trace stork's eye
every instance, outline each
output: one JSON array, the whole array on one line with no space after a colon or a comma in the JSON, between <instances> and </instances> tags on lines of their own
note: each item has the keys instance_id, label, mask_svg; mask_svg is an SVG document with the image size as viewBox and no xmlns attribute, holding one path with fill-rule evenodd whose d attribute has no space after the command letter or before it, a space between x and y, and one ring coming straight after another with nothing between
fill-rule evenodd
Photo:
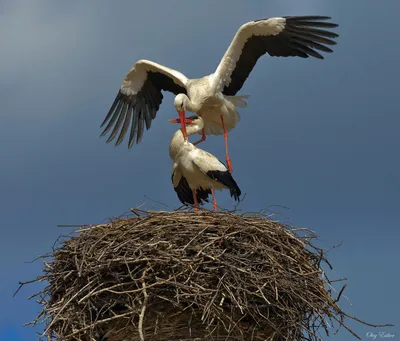
<instances>
[{"instance_id":1,"label":"stork's eye","mask_svg":"<svg viewBox=\"0 0 400 341\"><path fill-rule=\"evenodd\" d=\"M181 103L181 107L183 108L183 100Z\"/></svg>"}]
</instances>

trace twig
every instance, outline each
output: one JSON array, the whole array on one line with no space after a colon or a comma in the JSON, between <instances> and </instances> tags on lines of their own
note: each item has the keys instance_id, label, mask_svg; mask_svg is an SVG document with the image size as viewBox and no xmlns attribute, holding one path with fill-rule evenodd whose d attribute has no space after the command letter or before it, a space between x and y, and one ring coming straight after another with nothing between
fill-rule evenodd
<instances>
[{"instance_id":1,"label":"twig","mask_svg":"<svg viewBox=\"0 0 400 341\"><path fill-rule=\"evenodd\" d=\"M83 287L72 296L63 306L58 312L55 316L52 322L51 322L43 333L42 336L43 336L48 333L48 332L62 312L68 305L73 299L74 299L89 286L93 283L93 280L92 280Z\"/></svg>"},{"instance_id":2,"label":"twig","mask_svg":"<svg viewBox=\"0 0 400 341\"><path fill-rule=\"evenodd\" d=\"M141 277L144 298L141 311L139 318L139 325L138 330L139 328L139 333L141 341L145 341L144 335L143 332L143 325L144 317L146 309L147 304L148 296L146 289L145 277L147 272L147 270L146 268L143 272L142 279Z\"/></svg>"},{"instance_id":3,"label":"twig","mask_svg":"<svg viewBox=\"0 0 400 341\"><path fill-rule=\"evenodd\" d=\"M43 275L32 281L21 283L15 294L27 283L47 282L48 286L33 296L42 307L40 314L31 324L47 323L44 334L49 341L54 337L67 341L96 339L103 333L119 332L123 340L127 333L137 333L141 341L148 339L156 332L161 338L170 339L171 332L178 339L186 339L189 327L191 336L207 331L210 338L230 338L252 340L264 340L270 338L289 338L301 341L320 341L317 331L321 328L328 336L330 325L342 327L357 337L345 324L346 318L374 327L386 327L390 324L375 325L364 322L343 312L336 302L344 297L345 284L338 293L325 272L325 264L330 265L324 250L312 244L318 237L309 229L291 227L273 220L265 212L249 215L220 210L217 214L208 210L193 212L189 210L167 211L149 211L138 207L121 217L109 219L110 223L81 228L75 234L54 244L53 252L44 259Z\"/></svg>"},{"instance_id":4,"label":"twig","mask_svg":"<svg viewBox=\"0 0 400 341\"><path fill-rule=\"evenodd\" d=\"M334 301L335 303L339 301L342 294L347 285L348 284L344 284L339 293L337 297Z\"/></svg>"}]
</instances>

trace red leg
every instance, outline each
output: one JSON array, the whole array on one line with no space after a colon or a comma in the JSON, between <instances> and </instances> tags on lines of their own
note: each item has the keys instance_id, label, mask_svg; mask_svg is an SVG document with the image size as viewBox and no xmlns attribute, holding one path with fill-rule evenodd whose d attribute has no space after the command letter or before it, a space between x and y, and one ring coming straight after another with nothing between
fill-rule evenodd
<instances>
[{"instance_id":1,"label":"red leg","mask_svg":"<svg viewBox=\"0 0 400 341\"><path fill-rule=\"evenodd\" d=\"M223 128L224 132L224 136L226 147L226 160L229 172L232 173L232 166L230 158L228 152L228 134L225 127L223 115L220 115Z\"/></svg>"},{"instance_id":2,"label":"red leg","mask_svg":"<svg viewBox=\"0 0 400 341\"><path fill-rule=\"evenodd\" d=\"M195 145L196 145L206 140L206 137L204 129L202 129L202 136L200 140L192 144Z\"/></svg>"},{"instance_id":3,"label":"red leg","mask_svg":"<svg viewBox=\"0 0 400 341\"><path fill-rule=\"evenodd\" d=\"M214 189L211 189L213 201L213 207L215 212L219 211L218 210L217 201L216 203L215 193Z\"/></svg>"},{"instance_id":4,"label":"red leg","mask_svg":"<svg viewBox=\"0 0 400 341\"><path fill-rule=\"evenodd\" d=\"M198 207L198 203L196 191L195 189L192 189L193 196L194 202L194 211L197 212L198 212L199 208Z\"/></svg>"}]
</instances>

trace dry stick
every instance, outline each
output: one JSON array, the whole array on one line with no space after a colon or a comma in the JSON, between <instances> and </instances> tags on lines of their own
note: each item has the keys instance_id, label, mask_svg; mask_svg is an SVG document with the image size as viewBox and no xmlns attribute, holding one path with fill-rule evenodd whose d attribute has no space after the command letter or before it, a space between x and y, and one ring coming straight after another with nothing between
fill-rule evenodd
<instances>
[{"instance_id":1,"label":"dry stick","mask_svg":"<svg viewBox=\"0 0 400 341\"><path fill-rule=\"evenodd\" d=\"M65 338L65 332L71 340L77 333L86 331L87 337L91 337L98 324L134 315L139 318L140 310L144 311L142 321L143 340L149 327L144 320L144 315L152 309L153 299L139 303L139 311L135 308L137 299L148 295L173 305L186 304L206 313L206 328L213 330L217 323L230 329L238 317L233 316L235 306L244 308L244 312L260 327L265 323L275 328L294 328L300 311L309 306L321 314L305 320L301 325L304 331L317 331L326 317L330 323L336 317L342 327L343 316L354 318L345 314L336 306L330 291L320 287L325 280L324 275L313 278L306 278L319 270L317 265L324 262L324 251L317 256L308 240L291 234L283 225L259 218L243 218L238 215L226 213L216 215L209 212L198 214L185 212L161 213L144 211L143 217L115 220L104 229L87 229L79 237L68 240L57 250L53 250L56 260L40 279L49 281L51 285L44 291L42 304L48 320L57 320L49 329L56 335ZM102 274L118 277L107 285L107 301L103 307L95 307L100 302L92 288L84 290L92 296L83 301L83 307L69 301L70 297L86 283L77 278L77 271L66 270L74 265L73 259L77 253L79 260L78 268L90 275L99 290L98 281L102 281ZM110 304L120 298L128 308L130 299L132 308L128 313L93 322L88 326L85 318L80 322L78 318L94 309L98 313L110 309ZM218 292L216 275L221 276L225 274L223 291L227 295L223 309L218 307L219 299L207 304ZM110 290L114 284L133 281L140 287L135 292ZM137 276L139 262L153 269L156 284L151 282L144 274ZM222 252L215 242L223 235L223 229L228 226L235 232L224 235L230 245ZM279 301L271 307L262 305L276 294L275 289L279 289ZM171 272L186 271L179 282L174 276L165 281ZM181 248L194 243L195 247L192 256ZM166 286L165 296L159 295L157 286L164 282ZM132 277L120 265L132 266ZM52 290L61 291L61 297L52 297ZM316 340L316 336L312 333L305 340ZM255 330L254 338L261 339L259 331ZM88 255L88 247L97 243ZM301 338L301 330L292 331ZM171 242L165 246L160 243L166 240ZM303 250L302 241L309 250ZM294 288L294 284L299 284L300 288ZM249 290L244 289L246 285L250 286ZM104 258L97 258L100 253Z\"/></svg>"},{"instance_id":2,"label":"dry stick","mask_svg":"<svg viewBox=\"0 0 400 341\"><path fill-rule=\"evenodd\" d=\"M360 340L361 340L361 337L360 337L353 331L341 321L335 316L332 317L338 322L340 326L342 326L355 337Z\"/></svg>"},{"instance_id":3,"label":"dry stick","mask_svg":"<svg viewBox=\"0 0 400 341\"><path fill-rule=\"evenodd\" d=\"M198 234L191 239L183 248L182 250L184 251L194 240L206 230L209 228L208 224L205 228L198 232Z\"/></svg>"},{"instance_id":4,"label":"dry stick","mask_svg":"<svg viewBox=\"0 0 400 341\"><path fill-rule=\"evenodd\" d=\"M348 284L345 284L340 291L337 298L334 300L334 303L337 303L339 301L342 294L347 285Z\"/></svg>"},{"instance_id":5,"label":"dry stick","mask_svg":"<svg viewBox=\"0 0 400 341\"><path fill-rule=\"evenodd\" d=\"M135 283L133 282L130 282L126 283L122 283L114 285L110 287L104 288L97 291L96 290L100 287L98 286L91 291L77 302L80 304L84 301L92 296L97 295L103 292L108 291L115 288L130 284ZM103 283L100 284L100 285L101 286Z\"/></svg>"},{"instance_id":6,"label":"dry stick","mask_svg":"<svg viewBox=\"0 0 400 341\"><path fill-rule=\"evenodd\" d=\"M92 328L100 324L114 320L120 318L125 317L131 315L135 313L134 311L131 311L126 313L118 315L108 318L96 321L96 322L88 326L82 328L73 332L74 333L68 334L65 338L65 340L84 331Z\"/></svg>"},{"instance_id":7,"label":"dry stick","mask_svg":"<svg viewBox=\"0 0 400 341\"><path fill-rule=\"evenodd\" d=\"M391 324L371 324L359 319L344 312L342 312L343 315L356 321L365 325L376 328L379 327L391 327L395 325Z\"/></svg>"},{"instance_id":8,"label":"dry stick","mask_svg":"<svg viewBox=\"0 0 400 341\"><path fill-rule=\"evenodd\" d=\"M15 297L24 285L37 282L38 280L39 279L35 279L33 280L28 281L24 282L19 281L21 282L19 282L19 286L18 288L13 295L13 297Z\"/></svg>"},{"instance_id":9,"label":"dry stick","mask_svg":"<svg viewBox=\"0 0 400 341\"><path fill-rule=\"evenodd\" d=\"M142 291L142 289L138 289L123 291L119 292L112 290L107 290L107 289L103 291L108 291L112 293L119 294L129 294L136 293ZM175 276L171 276L171 277L165 280L148 285L145 289L146 289L166 283L170 282L174 277ZM182 271L181 273L183 273Z\"/></svg>"},{"instance_id":10,"label":"dry stick","mask_svg":"<svg viewBox=\"0 0 400 341\"><path fill-rule=\"evenodd\" d=\"M328 280L329 283L333 283L337 282L344 281L348 280L347 277L344 277L339 279L333 280Z\"/></svg>"},{"instance_id":11,"label":"dry stick","mask_svg":"<svg viewBox=\"0 0 400 341\"><path fill-rule=\"evenodd\" d=\"M73 299L74 299L89 286L93 283L94 280L92 280L83 287L72 296L64 305L59 311L53 319L49 325L46 329L41 336L43 337L49 330L57 320L57 319L61 313Z\"/></svg>"},{"instance_id":12,"label":"dry stick","mask_svg":"<svg viewBox=\"0 0 400 341\"><path fill-rule=\"evenodd\" d=\"M146 268L143 272L142 279L142 284L144 299L142 306L142 309L139 318L139 325L138 327L141 341L145 341L144 335L143 332L143 322L146 309L146 307L148 299L148 295L146 289L145 277L147 270Z\"/></svg>"}]
</instances>

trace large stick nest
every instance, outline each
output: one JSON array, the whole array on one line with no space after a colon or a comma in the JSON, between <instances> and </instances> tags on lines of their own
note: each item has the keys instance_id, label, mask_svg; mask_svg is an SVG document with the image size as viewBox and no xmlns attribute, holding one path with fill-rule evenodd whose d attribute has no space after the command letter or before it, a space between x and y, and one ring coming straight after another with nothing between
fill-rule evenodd
<instances>
[{"instance_id":1,"label":"large stick nest","mask_svg":"<svg viewBox=\"0 0 400 341\"><path fill-rule=\"evenodd\" d=\"M310 241L316 237L308 230L290 228L261 216L247 216L230 213L150 212L136 212L137 216L79 230L77 235L63 241L53 250L51 262L45 262L44 274L36 281L48 281L48 286L38 294L43 310L35 323L46 322L45 336L50 340L114 341L149 340L318 340L317 332L320 327L328 333L328 320L343 327L345 314L337 304L341 291L334 300L332 296L332 288L320 264L326 261L323 251L313 246Z\"/></svg>"}]
</instances>

